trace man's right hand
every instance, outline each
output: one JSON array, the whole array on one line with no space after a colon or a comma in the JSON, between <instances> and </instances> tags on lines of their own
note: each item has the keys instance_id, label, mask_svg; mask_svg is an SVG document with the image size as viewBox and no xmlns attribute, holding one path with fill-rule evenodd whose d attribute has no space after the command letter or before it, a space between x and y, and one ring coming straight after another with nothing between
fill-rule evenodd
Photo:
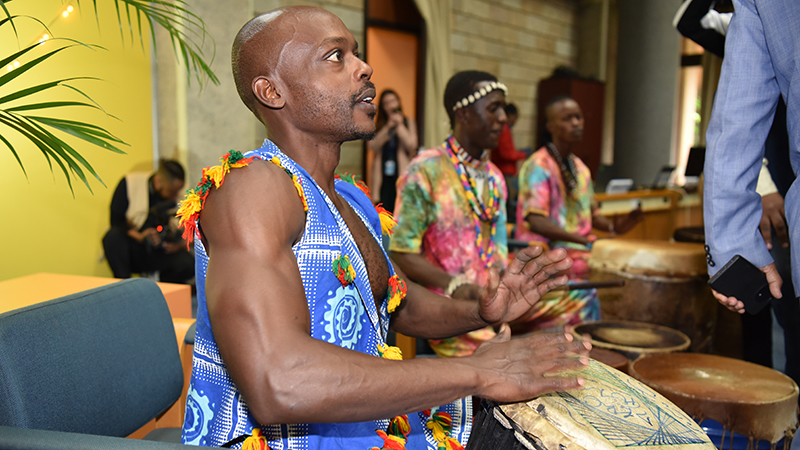
<instances>
[{"instance_id":1,"label":"man's right hand","mask_svg":"<svg viewBox=\"0 0 800 450\"><path fill-rule=\"evenodd\" d=\"M773 263L759 269L765 273L772 296L777 299L782 297L781 286L782 288L782 280L778 272L774 263ZM727 308L732 311L742 314L745 312L744 303L734 297L728 297L712 289L712 293L717 300Z\"/></svg>"},{"instance_id":2,"label":"man's right hand","mask_svg":"<svg viewBox=\"0 0 800 450\"><path fill-rule=\"evenodd\" d=\"M784 248L788 247L789 243L789 239L785 217L784 200L778 192L762 196L762 217L759 227L765 242L768 249L772 250L772 240L771 229L774 227L779 240Z\"/></svg>"},{"instance_id":3,"label":"man's right hand","mask_svg":"<svg viewBox=\"0 0 800 450\"><path fill-rule=\"evenodd\" d=\"M529 337L510 340L510 327L503 323L497 336L485 342L467 359L476 366L481 375L478 396L501 402L516 402L534 398L545 393L563 390L579 389L586 383L582 378L557 376L561 371L585 368L588 364L588 353L592 346L589 342L576 339L571 334L559 333L536 333Z\"/></svg>"},{"instance_id":4,"label":"man's right hand","mask_svg":"<svg viewBox=\"0 0 800 450\"><path fill-rule=\"evenodd\" d=\"M148 237L154 245L159 245L160 241L160 236L155 228L147 228L141 231L133 229L128 230L128 235L135 240L140 243L144 242Z\"/></svg>"}]
</instances>

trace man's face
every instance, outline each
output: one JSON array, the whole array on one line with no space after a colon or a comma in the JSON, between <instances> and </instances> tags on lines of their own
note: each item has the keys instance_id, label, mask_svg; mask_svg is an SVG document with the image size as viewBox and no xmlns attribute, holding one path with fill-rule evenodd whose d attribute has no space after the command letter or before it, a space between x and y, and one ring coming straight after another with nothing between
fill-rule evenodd
<instances>
[{"instance_id":1,"label":"man's face","mask_svg":"<svg viewBox=\"0 0 800 450\"><path fill-rule=\"evenodd\" d=\"M506 121L509 126L509 127L513 127L515 124L518 118L518 114L507 114L507 121Z\"/></svg>"},{"instance_id":2,"label":"man's face","mask_svg":"<svg viewBox=\"0 0 800 450\"><path fill-rule=\"evenodd\" d=\"M340 142L351 140L371 138L375 132L374 118L377 110L372 102L375 98L375 87L369 80L372 74L372 68L359 58L358 47L352 35L336 16L325 12L317 12L310 15L313 23L285 24L292 29L291 37L281 52L277 69L281 78L288 88L288 92L282 93L287 99L286 107L292 115L295 126L312 134L322 134L328 139Z\"/></svg>"},{"instance_id":3,"label":"man's face","mask_svg":"<svg viewBox=\"0 0 800 450\"><path fill-rule=\"evenodd\" d=\"M551 106L551 112L548 118L547 128L553 136L553 140L559 140L566 143L575 144L582 140L584 124L584 119L579 105L573 100L568 99L558 102Z\"/></svg>"},{"instance_id":4,"label":"man's face","mask_svg":"<svg viewBox=\"0 0 800 450\"><path fill-rule=\"evenodd\" d=\"M461 125L472 143L484 149L491 149L496 147L498 143L500 135L506 122L506 115L504 110L505 104L505 96L503 92L499 90L493 90L488 94L465 108L464 120ZM476 90L489 85L489 82L481 82L476 85Z\"/></svg>"},{"instance_id":5,"label":"man's face","mask_svg":"<svg viewBox=\"0 0 800 450\"><path fill-rule=\"evenodd\" d=\"M184 187L184 180L176 179L169 181L161 176L160 174L156 174L154 178L154 188L160 197L166 200L177 200Z\"/></svg>"}]
</instances>

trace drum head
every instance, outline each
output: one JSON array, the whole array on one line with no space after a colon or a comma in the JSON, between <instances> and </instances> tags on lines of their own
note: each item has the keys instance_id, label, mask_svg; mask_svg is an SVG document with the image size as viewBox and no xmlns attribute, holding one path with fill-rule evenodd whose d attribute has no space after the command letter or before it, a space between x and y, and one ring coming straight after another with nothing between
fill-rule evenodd
<instances>
[{"instance_id":1,"label":"drum head","mask_svg":"<svg viewBox=\"0 0 800 450\"><path fill-rule=\"evenodd\" d=\"M619 352L633 359L643 354L685 351L691 343L690 339L684 334L668 327L643 322L625 321L600 321L583 323L573 327L573 334L579 337L587 334L591 337L591 341L594 346Z\"/></svg>"},{"instance_id":2,"label":"drum head","mask_svg":"<svg viewBox=\"0 0 800 450\"><path fill-rule=\"evenodd\" d=\"M643 449L678 450L715 449L707 436L695 422L674 404L642 383L597 361L590 360L590 365L583 370L568 373L583 377L586 383L583 389L571 391L562 391L542 396L529 402L501 406L503 412L526 432L548 449L570 448L597 449L616 449L620 447Z\"/></svg>"},{"instance_id":3,"label":"drum head","mask_svg":"<svg viewBox=\"0 0 800 450\"><path fill-rule=\"evenodd\" d=\"M713 355L686 353L647 355L631 364L631 374L667 397L693 416L713 419L721 423L732 424L733 431L762 440L776 442L783 437L785 431L796 427L797 421L796 411L798 395L798 387L791 378L773 369L736 359Z\"/></svg>"}]
</instances>

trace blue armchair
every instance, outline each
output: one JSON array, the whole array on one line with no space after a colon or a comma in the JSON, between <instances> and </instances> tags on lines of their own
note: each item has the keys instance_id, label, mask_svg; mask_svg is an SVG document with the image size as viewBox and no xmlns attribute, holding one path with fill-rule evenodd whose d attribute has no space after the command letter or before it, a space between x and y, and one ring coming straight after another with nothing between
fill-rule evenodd
<instances>
[{"instance_id":1,"label":"blue armchair","mask_svg":"<svg viewBox=\"0 0 800 450\"><path fill-rule=\"evenodd\" d=\"M0 448L107 448L111 447L174 448L185 446L152 442L107 438L127 436L161 414L181 396L183 373L171 317L162 293L153 281L145 279L130 279L13 311L0 315ZM179 429L174 429L171 440L179 436Z\"/></svg>"}]
</instances>

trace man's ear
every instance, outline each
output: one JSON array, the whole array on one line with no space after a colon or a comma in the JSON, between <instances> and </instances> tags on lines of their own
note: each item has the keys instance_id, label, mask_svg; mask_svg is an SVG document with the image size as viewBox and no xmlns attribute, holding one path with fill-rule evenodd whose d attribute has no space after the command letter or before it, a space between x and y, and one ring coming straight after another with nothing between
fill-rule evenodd
<instances>
[{"instance_id":1,"label":"man's ear","mask_svg":"<svg viewBox=\"0 0 800 450\"><path fill-rule=\"evenodd\" d=\"M463 123L468 122L470 112L468 107L463 107L455 110L454 115L454 127L456 123Z\"/></svg>"},{"instance_id":2,"label":"man's ear","mask_svg":"<svg viewBox=\"0 0 800 450\"><path fill-rule=\"evenodd\" d=\"M252 89L259 102L272 109L281 109L285 104L285 100L283 99L274 83L269 79L260 75L259 77L255 78L252 84Z\"/></svg>"}]
</instances>

